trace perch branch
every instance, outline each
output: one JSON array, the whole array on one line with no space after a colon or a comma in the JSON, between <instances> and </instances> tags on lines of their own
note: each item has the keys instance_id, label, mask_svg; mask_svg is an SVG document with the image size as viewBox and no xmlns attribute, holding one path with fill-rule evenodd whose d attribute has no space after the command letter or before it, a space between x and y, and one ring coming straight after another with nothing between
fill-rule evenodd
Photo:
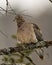
<instances>
[{"instance_id":1,"label":"perch branch","mask_svg":"<svg viewBox=\"0 0 52 65\"><path fill-rule=\"evenodd\" d=\"M5 49L0 49L0 55L6 55L11 54L17 52L19 52L27 50L32 50L38 48L40 48L52 46L52 41L41 41L39 42L27 44L19 45L16 47L9 47L8 49L4 48Z\"/></svg>"}]
</instances>

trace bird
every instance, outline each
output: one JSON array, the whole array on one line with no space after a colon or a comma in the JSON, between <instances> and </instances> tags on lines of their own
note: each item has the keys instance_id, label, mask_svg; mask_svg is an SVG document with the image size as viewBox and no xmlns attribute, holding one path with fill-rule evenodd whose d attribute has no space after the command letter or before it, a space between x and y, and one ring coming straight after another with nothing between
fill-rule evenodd
<instances>
[{"instance_id":1,"label":"bird","mask_svg":"<svg viewBox=\"0 0 52 65\"><path fill-rule=\"evenodd\" d=\"M17 40L18 44L26 44L35 43L41 41L43 41L43 38L42 33L38 25L34 23L28 22L26 22L26 21L22 15L17 15L15 18L17 25ZM39 48L35 50L38 55L40 58L41 59L43 60L44 56L43 51L41 48Z\"/></svg>"}]
</instances>

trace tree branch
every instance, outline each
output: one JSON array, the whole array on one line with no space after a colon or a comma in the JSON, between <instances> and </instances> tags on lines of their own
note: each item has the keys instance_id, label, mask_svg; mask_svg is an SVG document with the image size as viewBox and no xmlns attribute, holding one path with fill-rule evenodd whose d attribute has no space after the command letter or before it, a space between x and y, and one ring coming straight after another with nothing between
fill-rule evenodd
<instances>
[{"instance_id":1,"label":"tree branch","mask_svg":"<svg viewBox=\"0 0 52 65\"><path fill-rule=\"evenodd\" d=\"M52 4L52 0L48 0L51 2Z\"/></svg>"},{"instance_id":2,"label":"tree branch","mask_svg":"<svg viewBox=\"0 0 52 65\"><path fill-rule=\"evenodd\" d=\"M41 41L39 42L27 44L19 45L16 47L9 47L8 49L4 48L5 49L0 49L0 55L6 55L11 54L17 52L19 52L27 50L32 50L38 48L40 48L52 46L52 41Z\"/></svg>"}]
</instances>

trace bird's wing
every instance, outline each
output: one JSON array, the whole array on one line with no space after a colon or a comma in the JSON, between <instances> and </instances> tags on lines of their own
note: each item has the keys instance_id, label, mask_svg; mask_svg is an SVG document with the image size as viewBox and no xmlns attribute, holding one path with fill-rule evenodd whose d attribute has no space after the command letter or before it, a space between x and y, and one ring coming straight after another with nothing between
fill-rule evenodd
<instances>
[{"instance_id":1,"label":"bird's wing","mask_svg":"<svg viewBox=\"0 0 52 65\"><path fill-rule=\"evenodd\" d=\"M42 34L42 33L39 27L37 26L39 25L37 25L33 23L32 22L33 26L34 32L38 41L43 41ZM38 48L40 49L36 49L36 52L40 58L41 59L43 59L44 58L44 54L42 50L44 49Z\"/></svg>"},{"instance_id":2,"label":"bird's wing","mask_svg":"<svg viewBox=\"0 0 52 65\"><path fill-rule=\"evenodd\" d=\"M36 37L38 41L43 41L42 33L39 27L37 26L39 25L37 25L33 23L32 22L34 30Z\"/></svg>"}]
</instances>

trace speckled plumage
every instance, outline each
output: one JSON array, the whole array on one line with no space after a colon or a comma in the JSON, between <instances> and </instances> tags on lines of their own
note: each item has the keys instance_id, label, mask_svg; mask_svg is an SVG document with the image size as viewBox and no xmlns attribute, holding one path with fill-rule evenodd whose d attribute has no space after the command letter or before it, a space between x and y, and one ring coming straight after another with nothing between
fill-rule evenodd
<instances>
[{"instance_id":1,"label":"speckled plumage","mask_svg":"<svg viewBox=\"0 0 52 65\"><path fill-rule=\"evenodd\" d=\"M24 22L21 27L18 28L17 33L17 40L18 40L22 43L26 43L37 42L36 36L34 31L33 24Z\"/></svg>"}]
</instances>

